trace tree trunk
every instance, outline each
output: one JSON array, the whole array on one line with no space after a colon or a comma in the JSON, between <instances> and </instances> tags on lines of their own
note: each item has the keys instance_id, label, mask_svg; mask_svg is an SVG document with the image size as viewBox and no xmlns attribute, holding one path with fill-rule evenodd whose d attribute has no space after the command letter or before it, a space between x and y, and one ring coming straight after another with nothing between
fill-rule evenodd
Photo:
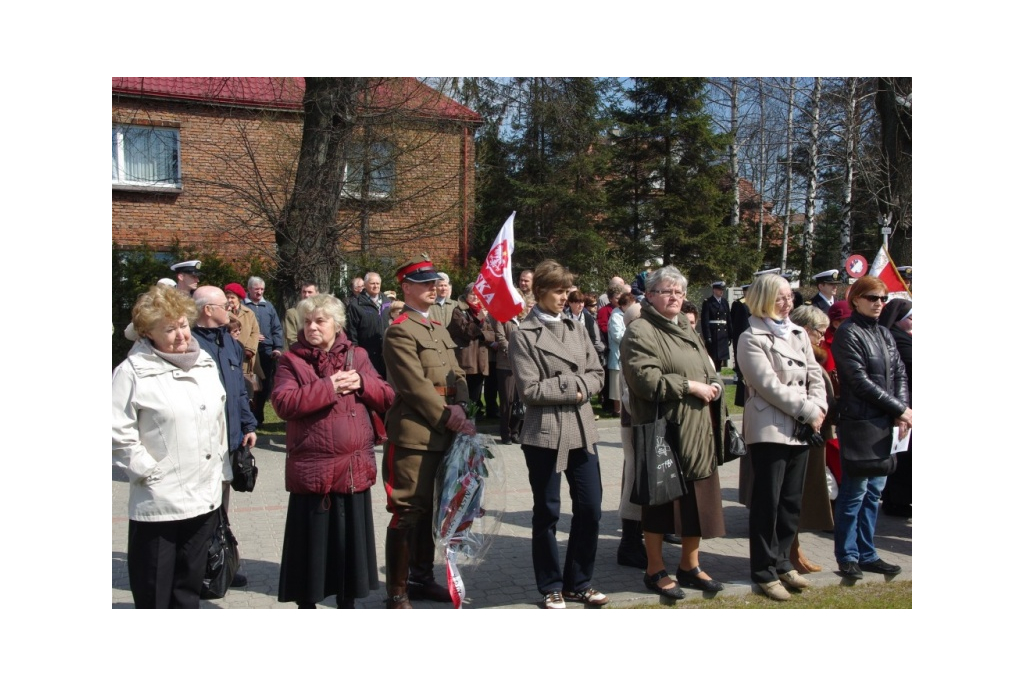
<instances>
[{"instance_id":1,"label":"tree trunk","mask_svg":"<svg viewBox=\"0 0 1024 685\"><path fill-rule=\"evenodd\" d=\"M330 292L335 285L342 263L338 242L339 236L338 215L343 187L345 166L345 147L356 124L356 107L358 99L366 84L364 78L318 78L306 77L305 83L303 132L293 193L275 233L279 260L277 283L281 300L285 303L293 302L301 280L314 280L323 292Z\"/></svg>"},{"instance_id":2,"label":"tree trunk","mask_svg":"<svg viewBox=\"0 0 1024 685\"><path fill-rule=\"evenodd\" d=\"M821 77L815 77L811 98L809 139L808 144L808 169L807 192L805 208L804 256L801 271L801 281L812 261L814 250L815 211L818 165L818 145L821 87Z\"/></svg>"},{"instance_id":3,"label":"tree trunk","mask_svg":"<svg viewBox=\"0 0 1024 685\"><path fill-rule=\"evenodd\" d=\"M858 128L857 117L857 77L852 77L847 80L847 89L845 105L846 124L845 141L843 194L840 233L840 258L843 263L852 255L852 207L855 155Z\"/></svg>"},{"instance_id":4,"label":"tree trunk","mask_svg":"<svg viewBox=\"0 0 1024 685\"><path fill-rule=\"evenodd\" d=\"M885 215L891 212L893 217L890 253L898 264L910 264L912 253L911 229L912 223L912 148L911 144L912 118L911 98L912 94L912 79L908 77L878 78L876 105L881 125L881 137L886 181L882 185L879 203L879 215Z\"/></svg>"},{"instance_id":5,"label":"tree trunk","mask_svg":"<svg viewBox=\"0 0 1024 685\"><path fill-rule=\"evenodd\" d=\"M731 83L731 119L730 128L732 135L732 141L729 147L730 167L733 182L732 209L730 220L730 226L738 226L740 221L740 213L739 164L737 147L739 143L739 107L738 103L739 91L739 83L737 78L732 78Z\"/></svg>"},{"instance_id":6,"label":"tree trunk","mask_svg":"<svg viewBox=\"0 0 1024 685\"><path fill-rule=\"evenodd\" d=\"M786 138L786 161L785 184L784 211L782 248L780 267L785 268L787 259L789 235L791 224L791 211L793 176L793 126L795 91L795 79L789 78Z\"/></svg>"}]
</instances>

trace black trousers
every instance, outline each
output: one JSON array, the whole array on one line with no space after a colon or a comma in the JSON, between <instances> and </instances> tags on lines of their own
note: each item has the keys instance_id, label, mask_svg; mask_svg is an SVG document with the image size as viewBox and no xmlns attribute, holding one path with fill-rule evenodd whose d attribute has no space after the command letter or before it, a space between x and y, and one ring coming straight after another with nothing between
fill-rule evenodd
<instances>
[{"instance_id":1,"label":"black trousers","mask_svg":"<svg viewBox=\"0 0 1024 685\"><path fill-rule=\"evenodd\" d=\"M489 370L489 375L484 377L483 386L483 397L486 408L486 416L489 418L500 418L499 403L499 398L500 388L498 371L494 362L492 360Z\"/></svg>"},{"instance_id":2,"label":"black trousers","mask_svg":"<svg viewBox=\"0 0 1024 685\"><path fill-rule=\"evenodd\" d=\"M199 609L200 592L206 568L208 551L217 520L217 510L190 519L160 522L129 521L127 558L130 585L136 608L170 608Z\"/></svg>"},{"instance_id":3,"label":"black trousers","mask_svg":"<svg viewBox=\"0 0 1024 685\"><path fill-rule=\"evenodd\" d=\"M794 569L789 556L790 548L797 533L809 450L807 445L792 446L778 443L748 443L754 472L752 498L749 514L749 550L751 578L754 582L765 583L778 579L778 575Z\"/></svg>"},{"instance_id":4,"label":"black trousers","mask_svg":"<svg viewBox=\"0 0 1024 685\"><path fill-rule=\"evenodd\" d=\"M537 588L542 595L555 590L577 592L590 588L596 559L601 513L602 489L598 455L589 453L583 448L570 450L567 468L564 472L572 503L572 513L564 566L560 569L556 529L560 513L561 473L556 472L557 450L523 445L533 499L532 532L532 554Z\"/></svg>"}]
</instances>

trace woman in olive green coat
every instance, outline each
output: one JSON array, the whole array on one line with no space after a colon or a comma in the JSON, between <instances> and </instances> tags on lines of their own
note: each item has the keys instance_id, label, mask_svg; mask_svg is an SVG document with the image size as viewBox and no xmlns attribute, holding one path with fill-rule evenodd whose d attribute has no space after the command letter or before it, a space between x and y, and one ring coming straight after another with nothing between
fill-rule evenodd
<instances>
[{"instance_id":1,"label":"woman in olive green coat","mask_svg":"<svg viewBox=\"0 0 1024 685\"><path fill-rule=\"evenodd\" d=\"M667 439L676 451L687 491L681 499L666 505L643 508L642 519L648 562L645 585L659 594L674 598L682 597L679 585L716 593L724 587L713 579L699 567L699 539L724 536L725 531L717 466L722 458L725 410L722 398L724 385L697 334L679 313L686 296L687 279L674 267L668 266L658 270L648 278L646 295L640 318L628 327L620 347L623 378L629 389L629 409L634 425L654 422L656 395L660 412L669 421ZM661 550L664 533L678 532L683 540L680 562L676 574L677 585L668 578Z\"/></svg>"}]
</instances>

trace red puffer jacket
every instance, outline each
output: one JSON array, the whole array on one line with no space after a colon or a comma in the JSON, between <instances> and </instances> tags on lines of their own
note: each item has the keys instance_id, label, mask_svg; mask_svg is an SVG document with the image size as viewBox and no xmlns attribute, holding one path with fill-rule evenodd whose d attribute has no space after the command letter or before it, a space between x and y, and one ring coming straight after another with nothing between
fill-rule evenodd
<instances>
[{"instance_id":1,"label":"red puffer jacket","mask_svg":"<svg viewBox=\"0 0 1024 685\"><path fill-rule=\"evenodd\" d=\"M287 422L286 491L297 494L354 493L366 490L376 482L376 463L373 450L375 434L367 408L384 414L394 401L394 391L376 372L365 350L352 344L342 331L338 333L331 350L325 352L308 344L301 330L298 341L280 360L271 397L272 405L279 416ZM336 395L330 376L343 368L350 348L353 352L352 367L361 375L363 388L357 394Z\"/></svg>"}]
</instances>

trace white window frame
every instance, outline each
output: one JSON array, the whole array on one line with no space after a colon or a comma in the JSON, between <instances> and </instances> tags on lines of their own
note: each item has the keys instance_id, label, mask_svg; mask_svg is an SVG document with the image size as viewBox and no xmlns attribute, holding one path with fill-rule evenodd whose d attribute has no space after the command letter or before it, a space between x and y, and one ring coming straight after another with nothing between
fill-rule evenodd
<instances>
[{"instance_id":1,"label":"white window frame","mask_svg":"<svg viewBox=\"0 0 1024 685\"><path fill-rule=\"evenodd\" d=\"M370 149L374 151L371 161L371 167L383 163L381 168L386 169L390 180L390 187L386 190L373 190L372 184L365 197L362 195L361 174L359 178L359 185L355 186L350 177L350 169L351 165L364 163L365 158L361 151L365 148L362 144L351 144L346 152L344 179L342 195L347 198L377 200L387 199L394 194L397 180L395 168L394 149L390 143L383 142L369 143Z\"/></svg>"},{"instance_id":2,"label":"white window frame","mask_svg":"<svg viewBox=\"0 0 1024 685\"><path fill-rule=\"evenodd\" d=\"M112 128L112 189L143 190L167 192L179 192L182 187L181 179L180 136L179 128L160 126L147 126L113 123ZM145 130L158 131L172 136L174 149L173 156L174 178L157 180L130 178L128 176L125 158L125 134L130 130Z\"/></svg>"}]
</instances>

